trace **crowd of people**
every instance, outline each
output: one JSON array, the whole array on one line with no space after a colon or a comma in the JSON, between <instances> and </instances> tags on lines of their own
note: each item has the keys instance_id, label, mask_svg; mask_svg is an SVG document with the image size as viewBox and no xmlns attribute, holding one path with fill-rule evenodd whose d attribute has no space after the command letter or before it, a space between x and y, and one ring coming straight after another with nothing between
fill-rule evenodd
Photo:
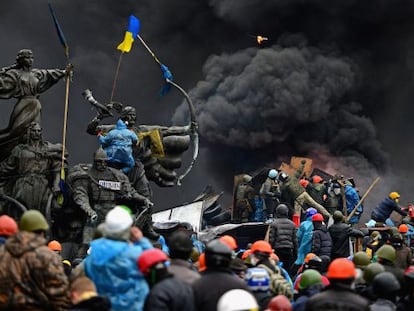
<instances>
[{"instance_id":1,"label":"crowd of people","mask_svg":"<svg viewBox=\"0 0 414 311\"><path fill-rule=\"evenodd\" d=\"M283 310L411 310L414 302L414 267L410 245L414 219L410 214L398 227L390 224L390 219L386 219L383 224L378 217L374 227L356 229L346 222L346 217L337 209L333 214L333 224L326 226L324 216L318 209L311 207L307 208L302 222L298 225L292 222L287 204L277 204L267 239L253 241L246 246L238 245L237 237L229 235L220 236L204 244L199 241L191 229L179 226L173 233L160 237L158 243L151 243L133 223L131 211L125 206L115 206L106 214L104 222L97 230L85 257L70 261L61 257L62 246L57 240L47 241L49 225L41 212L31 209L22 215L18 222L6 215L0 216L0 310L190 310L204 311ZM385 209L382 201L373 211L372 216ZM359 248L350 244L352 239L362 242ZM386 201L395 200L395 194L391 193Z\"/></svg>"}]
</instances>

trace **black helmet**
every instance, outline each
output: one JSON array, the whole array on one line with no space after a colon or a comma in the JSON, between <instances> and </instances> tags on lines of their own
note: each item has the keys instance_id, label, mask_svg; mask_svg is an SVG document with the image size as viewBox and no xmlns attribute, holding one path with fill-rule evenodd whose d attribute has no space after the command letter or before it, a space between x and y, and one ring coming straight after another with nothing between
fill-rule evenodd
<instances>
[{"instance_id":1,"label":"black helmet","mask_svg":"<svg viewBox=\"0 0 414 311\"><path fill-rule=\"evenodd\" d=\"M305 265L306 269L313 269L319 271L321 270L323 262L321 258L318 256L316 255L309 259L309 260L307 264Z\"/></svg>"},{"instance_id":2,"label":"black helmet","mask_svg":"<svg viewBox=\"0 0 414 311\"><path fill-rule=\"evenodd\" d=\"M397 293L400 289L401 288L400 284L395 276L390 272L385 271L380 273L374 278L372 286L373 286L373 290L376 295L381 298L391 297Z\"/></svg>"},{"instance_id":3,"label":"black helmet","mask_svg":"<svg viewBox=\"0 0 414 311\"><path fill-rule=\"evenodd\" d=\"M344 216L341 211L338 210L333 213L333 218L334 222L342 222L344 218Z\"/></svg>"},{"instance_id":4,"label":"black helmet","mask_svg":"<svg viewBox=\"0 0 414 311\"><path fill-rule=\"evenodd\" d=\"M173 258L178 258L186 260L189 258L193 248L193 245L191 239L189 235L186 231L180 230L178 230L173 232L171 236L168 239L168 246L170 250L170 257Z\"/></svg>"},{"instance_id":5,"label":"black helmet","mask_svg":"<svg viewBox=\"0 0 414 311\"><path fill-rule=\"evenodd\" d=\"M228 246L217 239L210 241L206 246L205 253L206 264L207 268L224 268L229 267L232 257L232 250Z\"/></svg>"},{"instance_id":6,"label":"black helmet","mask_svg":"<svg viewBox=\"0 0 414 311\"><path fill-rule=\"evenodd\" d=\"M287 205L283 204L279 204L276 209L276 216L279 217L284 216L288 216L288 209Z\"/></svg>"}]
</instances>

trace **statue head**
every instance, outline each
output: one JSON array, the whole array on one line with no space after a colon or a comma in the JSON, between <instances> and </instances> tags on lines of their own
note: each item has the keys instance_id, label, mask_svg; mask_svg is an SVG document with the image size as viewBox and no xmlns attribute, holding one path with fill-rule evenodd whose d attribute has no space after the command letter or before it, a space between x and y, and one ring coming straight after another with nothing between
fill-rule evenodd
<instances>
[{"instance_id":1,"label":"statue head","mask_svg":"<svg viewBox=\"0 0 414 311\"><path fill-rule=\"evenodd\" d=\"M28 142L42 141L42 129L39 123L37 122L31 122L28 127L27 130L27 138Z\"/></svg>"},{"instance_id":2,"label":"statue head","mask_svg":"<svg viewBox=\"0 0 414 311\"><path fill-rule=\"evenodd\" d=\"M108 158L106 152L101 148L103 147L100 147L95 151L94 156L93 166L96 170L100 171L104 171L106 169L107 165Z\"/></svg>"},{"instance_id":3,"label":"statue head","mask_svg":"<svg viewBox=\"0 0 414 311\"><path fill-rule=\"evenodd\" d=\"M23 49L19 51L16 57L16 61L19 65L24 66L22 65L31 66L33 62L33 52L29 49Z\"/></svg>"},{"instance_id":4,"label":"statue head","mask_svg":"<svg viewBox=\"0 0 414 311\"><path fill-rule=\"evenodd\" d=\"M136 120L136 110L134 107L130 106L126 106L122 109L120 117L123 121L127 123L128 126L131 126L135 124Z\"/></svg>"}]
</instances>

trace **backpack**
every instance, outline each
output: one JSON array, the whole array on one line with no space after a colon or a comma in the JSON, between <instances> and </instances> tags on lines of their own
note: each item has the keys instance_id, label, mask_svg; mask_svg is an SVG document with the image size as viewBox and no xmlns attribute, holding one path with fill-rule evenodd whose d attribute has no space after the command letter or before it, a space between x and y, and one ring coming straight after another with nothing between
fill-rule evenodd
<instances>
[{"instance_id":1,"label":"backpack","mask_svg":"<svg viewBox=\"0 0 414 311\"><path fill-rule=\"evenodd\" d=\"M270 289L272 293L274 296L279 295L283 295L287 297L290 301L293 299L293 290L292 286L289 282L289 281L285 279L281 272L279 267L275 267L275 271L263 264L260 264L256 267L264 268L268 273L270 277Z\"/></svg>"}]
</instances>

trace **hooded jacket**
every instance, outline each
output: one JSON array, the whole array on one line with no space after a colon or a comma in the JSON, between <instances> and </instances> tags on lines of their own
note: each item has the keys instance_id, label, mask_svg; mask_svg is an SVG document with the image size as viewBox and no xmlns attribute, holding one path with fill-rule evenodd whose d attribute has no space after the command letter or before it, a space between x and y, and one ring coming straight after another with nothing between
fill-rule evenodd
<instances>
[{"instance_id":1,"label":"hooded jacket","mask_svg":"<svg viewBox=\"0 0 414 311\"><path fill-rule=\"evenodd\" d=\"M0 249L0 308L4 308L9 311L14 310L24 311L45 310L67 310L70 303L69 296L68 283L60 257L52 251L46 245L46 240L41 236L37 234L23 231L11 236Z\"/></svg>"},{"instance_id":2,"label":"hooded jacket","mask_svg":"<svg viewBox=\"0 0 414 311\"><path fill-rule=\"evenodd\" d=\"M325 225L320 222L313 222L314 229L313 234L312 247L311 252L319 256L319 257L324 256L324 255L329 257L331 256L332 246L332 240L330 235Z\"/></svg>"},{"instance_id":3,"label":"hooded jacket","mask_svg":"<svg viewBox=\"0 0 414 311\"><path fill-rule=\"evenodd\" d=\"M297 232L297 238L299 246L297 258L295 262L296 265L301 265L305 262L304 261L306 255L311 252L312 247L313 229L313 224L310 217L309 216L306 220L301 223L299 228Z\"/></svg>"},{"instance_id":4,"label":"hooded jacket","mask_svg":"<svg viewBox=\"0 0 414 311\"><path fill-rule=\"evenodd\" d=\"M84 263L85 274L93 281L96 286L99 295L104 296L109 298L111 302L113 311L132 311L143 310L144 302L149 291L147 283L142 273L139 271L136 263L138 258L144 250L152 248L151 243L145 238L134 244L124 241L113 240L105 238L101 238L91 242L90 254L85 258Z\"/></svg>"},{"instance_id":5,"label":"hooded jacket","mask_svg":"<svg viewBox=\"0 0 414 311\"><path fill-rule=\"evenodd\" d=\"M270 234L269 241L273 248L281 248L292 249L295 253L297 249L296 228L295 224L288 218L288 210L287 206L279 205L276 209L276 217L275 221L271 224L270 229Z\"/></svg>"},{"instance_id":6,"label":"hooded jacket","mask_svg":"<svg viewBox=\"0 0 414 311\"><path fill-rule=\"evenodd\" d=\"M135 162L134 158L132 154L132 145L137 144L138 140L137 135L133 131L128 129L125 123L120 119L116 123L115 129L113 129L105 136L99 136L99 141L104 149L108 157L108 162L113 163L120 164L125 166L132 167Z\"/></svg>"}]
</instances>

